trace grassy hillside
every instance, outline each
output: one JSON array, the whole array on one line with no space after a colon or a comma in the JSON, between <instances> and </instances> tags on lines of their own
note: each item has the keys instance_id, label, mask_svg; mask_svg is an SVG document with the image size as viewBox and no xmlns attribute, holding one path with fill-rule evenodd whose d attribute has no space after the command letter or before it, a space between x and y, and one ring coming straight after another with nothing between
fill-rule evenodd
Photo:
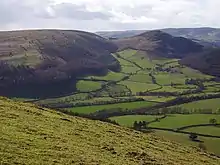
<instances>
[{"instance_id":1,"label":"grassy hillside","mask_svg":"<svg viewBox=\"0 0 220 165\"><path fill-rule=\"evenodd\" d=\"M145 134L109 124L76 117L72 117L46 109L38 108L34 105L15 102L2 98L0 100L0 124L2 129L0 129L0 163L3 164L110 164L124 164L130 164L189 164L195 165L208 164L218 165L220 162L219 158L190 147L184 146L177 143L167 141L156 136Z\"/></svg>"}]
</instances>

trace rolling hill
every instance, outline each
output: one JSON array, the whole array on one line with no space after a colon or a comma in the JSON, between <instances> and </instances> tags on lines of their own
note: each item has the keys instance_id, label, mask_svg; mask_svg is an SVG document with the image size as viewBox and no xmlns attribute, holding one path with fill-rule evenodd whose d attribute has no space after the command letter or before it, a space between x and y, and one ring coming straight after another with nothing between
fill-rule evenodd
<instances>
[{"instance_id":1,"label":"rolling hill","mask_svg":"<svg viewBox=\"0 0 220 165\"><path fill-rule=\"evenodd\" d=\"M171 35L178 37L184 37L192 40L207 47L220 47L220 29L212 28L169 28L165 29L161 29L161 31L165 32ZM147 31L149 30L130 30L126 31L103 31L95 33L103 37L113 39L117 38L119 39L123 38L132 37L136 35L138 35Z\"/></svg>"},{"instance_id":2,"label":"rolling hill","mask_svg":"<svg viewBox=\"0 0 220 165\"><path fill-rule=\"evenodd\" d=\"M220 77L220 49L214 49L209 51L208 51L197 56L193 56L185 58L180 61L181 64L188 66L195 69L199 70L204 73L209 74L211 75Z\"/></svg>"},{"instance_id":3,"label":"rolling hill","mask_svg":"<svg viewBox=\"0 0 220 165\"><path fill-rule=\"evenodd\" d=\"M23 164L27 165L32 164L107 164L127 165L144 164L180 164L217 165L220 163L219 158L210 154L194 148L177 143L168 141L166 139L160 138L152 134L146 134L138 132L122 127L97 121L94 121L82 118L69 116L58 112L36 106L31 104L16 102L4 98L0 98L0 156L0 164Z\"/></svg>"},{"instance_id":4,"label":"rolling hill","mask_svg":"<svg viewBox=\"0 0 220 165\"><path fill-rule=\"evenodd\" d=\"M75 90L75 79L79 76L94 74L103 75L107 74L108 69L116 71L120 69L120 67L116 59L110 54L118 48L114 44L99 36L94 34L80 31L45 30L31 30L29 31L22 31L0 32L0 80L0 95L11 96L21 96L42 97L60 95L71 92Z\"/></svg>"},{"instance_id":5,"label":"rolling hill","mask_svg":"<svg viewBox=\"0 0 220 165\"><path fill-rule=\"evenodd\" d=\"M217 46L220 46L220 29L212 28L170 28L166 29L162 29L162 31L163 31L170 34L174 36L180 36L185 37L190 39L194 39L199 41L202 42L207 42L212 43Z\"/></svg>"},{"instance_id":6,"label":"rolling hill","mask_svg":"<svg viewBox=\"0 0 220 165\"><path fill-rule=\"evenodd\" d=\"M113 41L119 48L119 50L132 49L144 51L153 54L164 57L181 58L186 56L187 54L194 53L202 52L204 47L188 39L181 37L174 37L170 35L159 30L155 30L153 31L146 32L136 36L117 40L113 40Z\"/></svg>"}]
</instances>

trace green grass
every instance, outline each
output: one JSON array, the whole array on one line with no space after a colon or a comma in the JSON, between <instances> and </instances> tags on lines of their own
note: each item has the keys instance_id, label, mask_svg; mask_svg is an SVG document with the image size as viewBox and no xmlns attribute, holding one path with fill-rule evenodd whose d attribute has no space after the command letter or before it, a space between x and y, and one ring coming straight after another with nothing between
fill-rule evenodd
<instances>
[{"instance_id":1,"label":"green grass","mask_svg":"<svg viewBox=\"0 0 220 165\"><path fill-rule=\"evenodd\" d=\"M159 86L155 84L151 84L143 83L128 81L123 81L119 83L126 86L130 89L131 89L132 93L135 94L138 92L148 91L151 90L159 88Z\"/></svg>"},{"instance_id":2,"label":"green grass","mask_svg":"<svg viewBox=\"0 0 220 165\"><path fill-rule=\"evenodd\" d=\"M91 106L79 107L69 108L67 109L73 112L85 114L93 113L97 111L107 109L111 109L122 108L124 110L128 110L126 109L130 110L144 107L148 107L154 105L155 105L155 103L146 101L140 101L142 102L137 102L123 103L113 104L105 105Z\"/></svg>"},{"instance_id":3,"label":"green grass","mask_svg":"<svg viewBox=\"0 0 220 165\"><path fill-rule=\"evenodd\" d=\"M137 51L132 49L128 49L120 52L118 52L119 55L125 58L129 58L133 56L133 55L137 53Z\"/></svg>"},{"instance_id":4,"label":"green grass","mask_svg":"<svg viewBox=\"0 0 220 165\"><path fill-rule=\"evenodd\" d=\"M68 96L56 98L48 99L41 100L36 102L38 104L46 104L61 103L70 103L78 101L87 99L88 95L88 93L83 93L81 94L76 94Z\"/></svg>"},{"instance_id":5,"label":"green grass","mask_svg":"<svg viewBox=\"0 0 220 165\"><path fill-rule=\"evenodd\" d=\"M136 66L134 64L130 63L130 62L118 57L116 54L113 54L113 55L119 62L121 66Z\"/></svg>"},{"instance_id":6,"label":"green grass","mask_svg":"<svg viewBox=\"0 0 220 165\"><path fill-rule=\"evenodd\" d=\"M1 97L0 102L0 164L22 164L26 165L39 164L90 164L95 164L108 165L112 164L123 165L154 164L165 164L169 161L169 164L188 164L190 165L199 164L210 165L208 164L218 165L220 161L219 159L209 154L205 154L197 149L166 140L151 134L146 134L110 124L86 119L78 117L73 117L47 109L41 110L34 105L15 102L2 98Z\"/></svg>"},{"instance_id":7,"label":"green grass","mask_svg":"<svg viewBox=\"0 0 220 165\"><path fill-rule=\"evenodd\" d=\"M93 78L91 79L103 80L116 81L121 80L124 76L125 78L125 74L121 73L117 73L115 72L109 71L107 75L105 76L91 76L87 78L89 79Z\"/></svg>"},{"instance_id":8,"label":"green grass","mask_svg":"<svg viewBox=\"0 0 220 165\"><path fill-rule=\"evenodd\" d=\"M102 87L102 83L93 81L87 81L81 80L77 82L76 86L78 91L83 92L89 92L97 90L101 88Z\"/></svg>"},{"instance_id":9,"label":"green grass","mask_svg":"<svg viewBox=\"0 0 220 165\"><path fill-rule=\"evenodd\" d=\"M181 133L177 133L165 131L160 131L156 130L154 134L163 138L166 140L171 140L171 141L180 143L184 145L187 145L197 147L199 146L199 144L198 142L194 142L189 139L189 135L186 135ZM206 147L208 152L211 152L215 154L220 156L220 147L219 149L220 143L220 139L215 138L199 137L199 140L203 141L205 146Z\"/></svg>"},{"instance_id":10,"label":"green grass","mask_svg":"<svg viewBox=\"0 0 220 165\"><path fill-rule=\"evenodd\" d=\"M154 75L158 84L163 85L170 85L171 83L180 84L185 84L185 76L181 74L177 73L160 73L162 72L159 73L155 75Z\"/></svg>"},{"instance_id":11,"label":"green grass","mask_svg":"<svg viewBox=\"0 0 220 165\"><path fill-rule=\"evenodd\" d=\"M193 102L185 104L184 104L177 106L185 109L192 109L190 110L197 109L210 109L215 110L220 109L220 98L216 98L218 99L210 99L198 101Z\"/></svg>"},{"instance_id":12,"label":"green grass","mask_svg":"<svg viewBox=\"0 0 220 165\"><path fill-rule=\"evenodd\" d=\"M160 96L135 96L138 98L142 98L146 100L147 101L163 102L166 102L174 99L177 97L171 97L173 96L168 97Z\"/></svg>"},{"instance_id":13,"label":"green grass","mask_svg":"<svg viewBox=\"0 0 220 165\"><path fill-rule=\"evenodd\" d=\"M123 126L132 127L134 122L137 121L144 121L149 122L154 120L159 117L161 116L145 115L129 115L125 116L122 116L109 118L112 120L116 121L118 123Z\"/></svg>"},{"instance_id":14,"label":"green grass","mask_svg":"<svg viewBox=\"0 0 220 165\"><path fill-rule=\"evenodd\" d=\"M174 115L170 115L166 118L161 120L160 122L153 123L148 126L160 128L169 128L174 129L186 126L192 125L205 124L209 124L209 120L213 118L217 119L217 121L220 121L220 115L204 114L196 114L184 115L176 114Z\"/></svg>"},{"instance_id":15,"label":"green grass","mask_svg":"<svg viewBox=\"0 0 220 165\"><path fill-rule=\"evenodd\" d=\"M74 103L72 104L77 103L90 103L94 104L98 103L96 104L105 102L109 101L113 101L116 99L109 97L94 97L94 98L83 100L78 100L74 102L74 101L70 103Z\"/></svg>"},{"instance_id":16,"label":"green grass","mask_svg":"<svg viewBox=\"0 0 220 165\"><path fill-rule=\"evenodd\" d=\"M170 93L174 92L172 93L176 92L181 93L185 91L186 91L190 90L186 88L176 88L169 86L162 86L162 88L155 91L156 92L172 92Z\"/></svg>"},{"instance_id":17,"label":"green grass","mask_svg":"<svg viewBox=\"0 0 220 165\"><path fill-rule=\"evenodd\" d=\"M154 62L153 64L151 60L146 54L145 56L142 52L138 52L138 54L136 54L136 55L129 58L129 60L133 61L134 62L143 68L152 68L154 66Z\"/></svg>"},{"instance_id":18,"label":"green grass","mask_svg":"<svg viewBox=\"0 0 220 165\"><path fill-rule=\"evenodd\" d=\"M129 81L131 81L145 83L151 84L152 82L152 77L151 77L147 74L136 74L138 75L134 75L130 77Z\"/></svg>"},{"instance_id":19,"label":"green grass","mask_svg":"<svg viewBox=\"0 0 220 165\"><path fill-rule=\"evenodd\" d=\"M210 126L206 126L202 127L195 127L182 130L188 132L193 132L203 134L211 135L220 136L220 127ZM219 122L220 124L220 121Z\"/></svg>"},{"instance_id":20,"label":"green grass","mask_svg":"<svg viewBox=\"0 0 220 165\"><path fill-rule=\"evenodd\" d=\"M215 85L217 86L209 86L205 88L206 89L202 91L206 93L210 92L219 93L220 91L220 85Z\"/></svg>"},{"instance_id":21,"label":"green grass","mask_svg":"<svg viewBox=\"0 0 220 165\"><path fill-rule=\"evenodd\" d=\"M118 84L114 85L112 85L107 87L106 89L107 93L112 94L112 95L116 94L121 95L119 94L129 93L130 92L128 88L126 86Z\"/></svg>"},{"instance_id":22,"label":"green grass","mask_svg":"<svg viewBox=\"0 0 220 165\"><path fill-rule=\"evenodd\" d=\"M181 68L181 70L183 73L185 75L190 78L199 79L209 79L214 77L209 75L204 74L199 71L188 67L183 67L185 68Z\"/></svg>"},{"instance_id":23,"label":"green grass","mask_svg":"<svg viewBox=\"0 0 220 165\"><path fill-rule=\"evenodd\" d=\"M135 73L139 70L141 69L135 66L122 66L121 72L124 73L130 74Z\"/></svg>"},{"instance_id":24,"label":"green grass","mask_svg":"<svg viewBox=\"0 0 220 165\"><path fill-rule=\"evenodd\" d=\"M190 89L188 90L193 89L197 89L199 87L195 85L190 85L186 84L188 85L176 85L173 87L180 89Z\"/></svg>"}]
</instances>

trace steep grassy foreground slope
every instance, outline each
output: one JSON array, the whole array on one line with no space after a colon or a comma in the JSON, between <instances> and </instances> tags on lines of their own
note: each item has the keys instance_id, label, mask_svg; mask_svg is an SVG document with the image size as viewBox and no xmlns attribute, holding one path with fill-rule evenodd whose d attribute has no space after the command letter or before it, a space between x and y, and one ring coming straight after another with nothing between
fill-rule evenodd
<instances>
[{"instance_id":1,"label":"steep grassy foreground slope","mask_svg":"<svg viewBox=\"0 0 220 165\"><path fill-rule=\"evenodd\" d=\"M220 162L218 158L189 147L182 146L176 143L169 142L152 135L148 135L121 127L108 124L97 121L93 121L81 118L68 116L54 111L38 108L34 105L15 102L2 98L1 97L0 102L0 164L91 164L110 164L114 165L127 164L131 165L134 164L185 164L199 165L204 164L219 164Z\"/></svg>"}]
</instances>

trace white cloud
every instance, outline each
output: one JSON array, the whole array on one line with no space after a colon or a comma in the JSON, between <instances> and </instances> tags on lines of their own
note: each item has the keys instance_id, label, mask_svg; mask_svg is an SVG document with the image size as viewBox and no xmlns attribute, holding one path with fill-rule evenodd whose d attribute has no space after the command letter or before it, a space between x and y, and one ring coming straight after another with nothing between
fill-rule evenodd
<instances>
[{"instance_id":1,"label":"white cloud","mask_svg":"<svg viewBox=\"0 0 220 165\"><path fill-rule=\"evenodd\" d=\"M220 23L218 19L220 2L219 0L0 0L0 30L24 29L37 28L48 28L71 29L79 29L92 31L103 30L112 30L135 29L148 29L170 27L188 27L209 26L220 27Z\"/></svg>"}]
</instances>

